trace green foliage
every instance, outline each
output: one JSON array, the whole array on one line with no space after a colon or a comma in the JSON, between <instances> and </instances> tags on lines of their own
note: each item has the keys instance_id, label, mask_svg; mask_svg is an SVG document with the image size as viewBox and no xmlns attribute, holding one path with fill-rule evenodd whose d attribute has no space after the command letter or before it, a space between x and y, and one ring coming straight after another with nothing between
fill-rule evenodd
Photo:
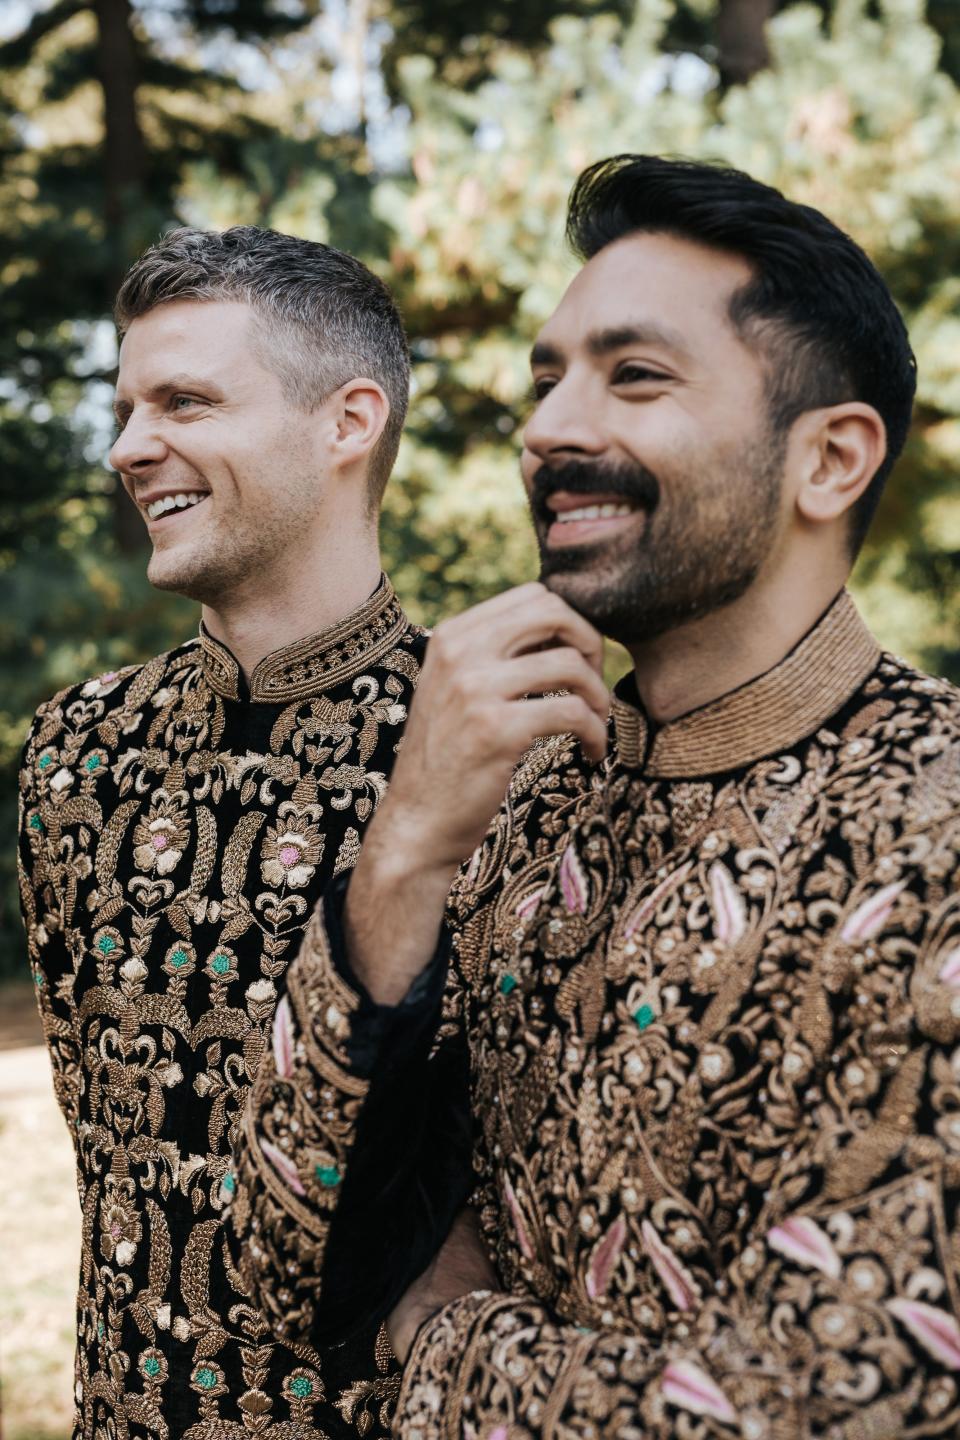
<instances>
[{"instance_id":1,"label":"green foliage","mask_svg":"<svg viewBox=\"0 0 960 1440\"><path fill-rule=\"evenodd\" d=\"M11 382L0 394L0 672L0 765L9 781L31 708L63 684L170 646L195 627L193 607L149 591L140 558L119 549L111 481L101 466L89 386L110 376L89 328L107 314L116 274L142 244L175 219L220 226L243 221L274 225L352 249L379 270L401 298L413 344L415 385L408 430L383 519L384 558L412 615L430 622L532 574L535 560L518 480L519 435L528 407L528 347L575 269L561 239L566 197L577 172L592 159L623 150L651 150L727 160L823 209L865 245L887 277L909 322L922 378L915 427L857 571L856 590L876 633L897 651L960 679L960 183L960 19L953 1L877 0L781 0L766 35L772 63L743 85L722 84L720 0L541 0L522 6L423 0L380 0L348 7L348 20L392 21L381 59L389 93L410 115L392 137L403 158L384 167L374 129L358 115L345 127L325 121L337 48L309 23L319 5L263 5L250 0L185 0L160 7L176 26L177 45L161 44L148 0L131 20L137 72L135 100L144 167L126 186L110 186L97 65L102 44L87 0L60 0L0 50L0 364ZM245 90L231 62L241 38L275 82ZM10 909L0 917L0 966L16 953ZM25 114L42 132L39 143L24 127ZM347 38L362 52L363 28Z\"/></svg>"}]
</instances>

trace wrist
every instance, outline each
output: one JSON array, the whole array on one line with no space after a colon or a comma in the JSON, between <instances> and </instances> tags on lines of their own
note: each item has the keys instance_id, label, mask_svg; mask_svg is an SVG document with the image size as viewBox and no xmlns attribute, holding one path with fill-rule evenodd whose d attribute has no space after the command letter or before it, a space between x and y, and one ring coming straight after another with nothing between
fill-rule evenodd
<instances>
[{"instance_id":1,"label":"wrist","mask_svg":"<svg viewBox=\"0 0 960 1440\"><path fill-rule=\"evenodd\" d=\"M368 827L357 866L377 870L378 883L399 885L411 883L451 882L463 858L439 831L435 815L391 791L378 809Z\"/></svg>"},{"instance_id":2,"label":"wrist","mask_svg":"<svg viewBox=\"0 0 960 1440\"><path fill-rule=\"evenodd\" d=\"M345 912L346 923L366 929L371 918L384 908L395 913L416 901L443 904L457 872L458 862L450 860L445 861L428 856L416 833L407 827L395 829L388 824L380 825L378 816L368 831L347 890Z\"/></svg>"},{"instance_id":3,"label":"wrist","mask_svg":"<svg viewBox=\"0 0 960 1440\"><path fill-rule=\"evenodd\" d=\"M387 904L425 885L430 892L438 888L449 889L457 870L456 864L432 862L424 858L414 836L394 837L385 831L382 835L368 834L363 844L348 890L354 896L353 905L358 896L374 896Z\"/></svg>"},{"instance_id":4,"label":"wrist","mask_svg":"<svg viewBox=\"0 0 960 1440\"><path fill-rule=\"evenodd\" d=\"M456 872L456 864L425 863L411 835L396 836L387 825L371 825L346 893L343 915L344 934L349 962L354 975L377 1005L400 1004L412 983L433 958L439 936L447 894Z\"/></svg>"},{"instance_id":5,"label":"wrist","mask_svg":"<svg viewBox=\"0 0 960 1440\"><path fill-rule=\"evenodd\" d=\"M422 1329L432 1321L442 1307L442 1302L438 1301L409 1307L402 1304L387 1318L387 1334L394 1353L401 1365L405 1365Z\"/></svg>"}]
</instances>

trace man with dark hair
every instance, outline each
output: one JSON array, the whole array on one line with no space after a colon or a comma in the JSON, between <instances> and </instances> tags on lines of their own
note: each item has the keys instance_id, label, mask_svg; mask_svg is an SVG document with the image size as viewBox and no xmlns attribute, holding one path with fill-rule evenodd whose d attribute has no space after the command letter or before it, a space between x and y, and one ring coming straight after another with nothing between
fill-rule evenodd
<instances>
[{"instance_id":1,"label":"man with dark hair","mask_svg":"<svg viewBox=\"0 0 960 1440\"><path fill-rule=\"evenodd\" d=\"M619 156L585 172L571 199L570 236L585 262L532 350L536 405L525 432L522 468L541 549L543 582L501 595L436 630L389 796L371 826L357 869L328 891L290 971L290 996L244 1117L237 1156L236 1229L251 1238L248 1278L288 1337L319 1335L381 1313L405 1370L394 1433L419 1439L517 1440L534 1436L874 1440L960 1434L960 693L880 651L843 587L868 517L907 432L915 379L910 345L890 295L864 254L825 218L735 171L641 156ZM634 662L605 712L598 631L622 641ZM338 1176L334 1188L312 1179L317 1165Z\"/></svg>"},{"instance_id":2,"label":"man with dark hair","mask_svg":"<svg viewBox=\"0 0 960 1440\"><path fill-rule=\"evenodd\" d=\"M364 828L384 792L424 651L424 632L409 624L379 566L376 510L397 451L407 401L410 366L401 318L385 286L357 260L328 246L244 226L221 234L184 229L167 235L133 265L116 302L122 341L116 399L119 432L110 457L152 540L149 579L202 602L201 636L170 653L69 689L40 708L29 739L22 776L22 894L31 955L57 1094L74 1138L84 1225L78 1312L75 1440L216 1440L249 1435L286 1440L384 1434L396 1377L376 1328L356 1327L354 1342L322 1361L311 1346L280 1343L244 1288L225 1242L221 1213L233 1187L231 1135L260 1058L288 963L322 887L354 864Z\"/></svg>"}]
</instances>

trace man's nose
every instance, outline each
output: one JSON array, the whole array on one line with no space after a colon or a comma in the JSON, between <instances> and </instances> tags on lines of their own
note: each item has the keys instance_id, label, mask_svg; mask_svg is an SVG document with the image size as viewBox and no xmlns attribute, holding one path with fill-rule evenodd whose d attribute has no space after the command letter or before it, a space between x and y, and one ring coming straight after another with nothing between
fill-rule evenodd
<instances>
[{"instance_id":1,"label":"man's nose","mask_svg":"<svg viewBox=\"0 0 960 1440\"><path fill-rule=\"evenodd\" d=\"M522 445L541 460L571 458L587 455L596 456L603 452L607 443L603 435L596 408L589 396L582 391L577 392L567 381L562 381L553 387L539 403L524 428Z\"/></svg>"},{"instance_id":2,"label":"man's nose","mask_svg":"<svg viewBox=\"0 0 960 1440\"><path fill-rule=\"evenodd\" d=\"M108 454L108 462L112 468L123 473L133 475L144 471L159 463L166 457L167 449L158 432L156 425L147 416L139 417L134 413L127 421Z\"/></svg>"}]
</instances>

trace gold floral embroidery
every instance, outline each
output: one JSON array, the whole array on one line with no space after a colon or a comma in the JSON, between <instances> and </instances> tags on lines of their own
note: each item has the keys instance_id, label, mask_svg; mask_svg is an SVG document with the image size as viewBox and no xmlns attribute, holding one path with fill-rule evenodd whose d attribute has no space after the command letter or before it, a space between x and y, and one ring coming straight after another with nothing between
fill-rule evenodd
<instances>
[{"instance_id":1,"label":"gold floral embroidery","mask_svg":"<svg viewBox=\"0 0 960 1440\"><path fill-rule=\"evenodd\" d=\"M110 1434L130 1440L218 1440L227 1434L295 1435L301 1440L387 1433L396 1386L395 1368L371 1337L324 1362L308 1345L284 1346L251 1300L221 1223L236 1190L231 1141L270 1035L287 966L319 894L332 873L355 862L364 825L381 797L422 659L424 634L408 625L386 581L370 603L347 622L264 662L255 704L236 702L236 663L208 637L139 668L99 677L55 698L37 713L23 773L22 890L29 945L59 1100L75 1138L84 1221L79 1306L75 1440Z\"/></svg>"}]
</instances>

